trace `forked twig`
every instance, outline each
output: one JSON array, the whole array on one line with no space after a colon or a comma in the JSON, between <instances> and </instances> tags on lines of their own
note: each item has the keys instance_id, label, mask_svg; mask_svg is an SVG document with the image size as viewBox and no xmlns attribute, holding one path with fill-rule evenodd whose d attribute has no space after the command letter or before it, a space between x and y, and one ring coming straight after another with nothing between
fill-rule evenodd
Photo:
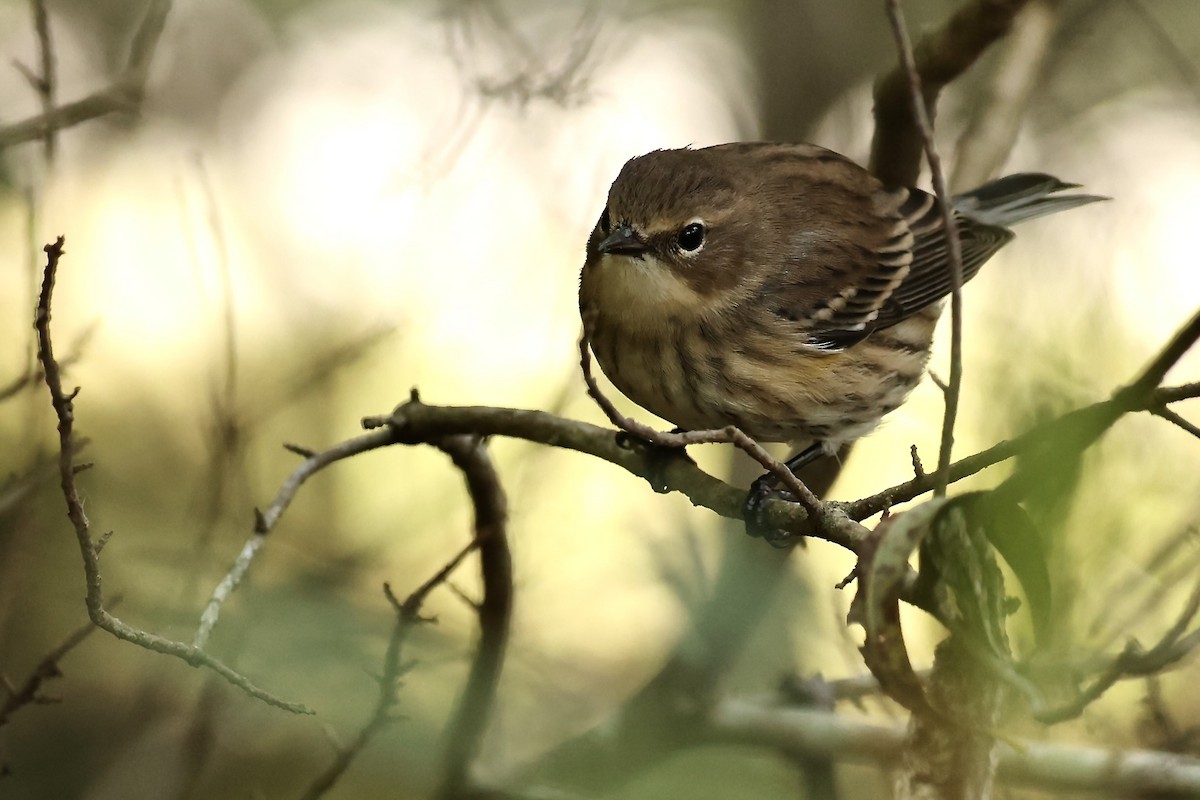
<instances>
[{"instance_id":1,"label":"forked twig","mask_svg":"<svg viewBox=\"0 0 1200 800\"><path fill-rule=\"evenodd\" d=\"M80 389L64 393L59 365L54 356L50 330L51 303L59 262L63 254L64 238L60 237L45 248L47 260L35 318L38 341L38 357L58 423L60 484L82 559L87 589L85 602L90 618L94 624L117 637L153 651L178 658L192 666L207 668L250 695L271 705L296 713L313 713L306 705L283 700L255 685L247 678L202 650L131 626L112 615L105 605L99 564L100 542L93 540L90 526L75 481L77 470L74 460L74 400Z\"/></svg>"}]
</instances>

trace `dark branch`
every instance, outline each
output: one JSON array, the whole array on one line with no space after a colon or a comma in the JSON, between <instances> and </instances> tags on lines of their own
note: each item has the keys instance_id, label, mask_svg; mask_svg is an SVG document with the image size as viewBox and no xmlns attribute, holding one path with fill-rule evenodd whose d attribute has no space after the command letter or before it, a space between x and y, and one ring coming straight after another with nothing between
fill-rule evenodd
<instances>
[{"instance_id":1,"label":"dark branch","mask_svg":"<svg viewBox=\"0 0 1200 800\"><path fill-rule=\"evenodd\" d=\"M20 687L11 689L0 708L0 727L6 724L14 713L22 707L42 702L41 690L44 683L62 676L59 662L97 629L90 621L75 630L41 660Z\"/></svg>"},{"instance_id":2,"label":"dark branch","mask_svg":"<svg viewBox=\"0 0 1200 800\"><path fill-rule=\"evenodd\" d=\"M507 498L483 441L476 436L457 436L444 439L436 445L449 455L464 476L474 509L474 541L479 548L483 595L476 607L480 628L479 642L458 707L447 728L447 749L444 776L439 796L448 800L458 796L469 784L470 767L480 748L493 705L509 634L513 602L512 560L507 538Z\"/></svg>"},{"instance_id":3,"label":"dark branch","mask_svg":"<svg viewBox=\"0 0 1200 800\"><path fill-rule=\"evenodd\" d=\"M926 104L922 87L922 77L919 72L898 0L888 0L887 7L908 85L913 119L920 134L926 159L929 163L934 189L937 197L948 247L948 267L950 275L951 327L951 362L949 382L944 393L944 413L935 483L935 495L944 497L948 485L954 432L962 381L962 248L940 158L934 143L932 116L933 103Z\"/></svg>"},{"instance_id":4,"label":"dark branch","mask_svg":"<svg viewBox=\"0 0 1200 800\"><path fill-rule=\"evenodd\" d=\"M937 98L942 89L972 65L988 47L1007 33L1015 17L1028 0L974 0L961 8L940 28L923 37L914 50L915 63L920 79L925 110L932 119ZM923 141L910 98L908 75L903 67L899 65L876 82L874 90L876 122L870 160L870 170L887 185L910 186L915 184L919 176Z\"/></svg>"}]
</instances>

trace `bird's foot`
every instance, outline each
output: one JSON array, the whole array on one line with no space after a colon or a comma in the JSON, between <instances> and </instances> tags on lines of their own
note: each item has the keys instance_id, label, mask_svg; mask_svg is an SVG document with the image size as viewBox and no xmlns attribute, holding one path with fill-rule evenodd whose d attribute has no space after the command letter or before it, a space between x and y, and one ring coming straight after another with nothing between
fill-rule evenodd
<instances>
[{"instance_id":1,"label":"bird's foot","mask_svg":"<svg viewBox=\"0 0 1200 800\"><path fill-rule=\"evenodd\" d=\"M796 540L789 532L770 525L765 518L765 504L769 499L776 498L794 502L795 498L779 486L780 480L771 472L766 472L754 481L743 504L743 517L748 535L763 538L774 547L781 548L790 546ZM823 443L817 442L794 456L784 464L794 474L801 468L827 454L828 451Z\"/></svg>"},{"instance_id":2,"label":"bird's foot","mask_svg":"<svg viewBox=\"0 0 1200 800\"><path fill-rule=\"evenodd\" d=\"M791 499L790 495L778 489L778 482L774 475L768 471L754 481L743 504L742 514L748 535L758 538L762 538L774 547L783 548L790 545L792 537L787 531L771 526L765 519L765 504L770 498Z\"/></svg>"}]
</instances>

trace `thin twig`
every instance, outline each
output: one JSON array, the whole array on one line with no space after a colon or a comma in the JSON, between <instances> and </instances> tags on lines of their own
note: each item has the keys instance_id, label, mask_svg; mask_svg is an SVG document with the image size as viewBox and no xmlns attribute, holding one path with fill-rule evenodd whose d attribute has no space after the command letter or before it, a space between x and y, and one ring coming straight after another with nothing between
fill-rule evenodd
<instances>
[{"instance_id":1,"label":"thin twig","mask_svg":"<svg viewBox=\"0 0 1200 800\"><path fill-rule=\"evenodd\" d=\"M1195 437L1200 438L1200 427L1186 419L1166 406L1151 409L1152 414L1170 422Z\"/></svg>"},{"instance_id":2,"label":"thin twig","mask_svg":"<svg viewBox=\"0 0 1200 800\"><path fill-rule=\"evenodd\" d=\"M33 84L40 98L43 114L50 115L55 105L57 86L57 67L54 52L48 11L44 0L31 0L35 29L39 50L40 72ZM56 130L49 127L44 133L43 142L46 164L53 164L56 152Z\"/></svg>"},{"instance_id":3,"label":"thin twig","mask_svg":"<svg viewBox=\"0 0 1200 800\"><path fill-rule=\"evenodd\" d=\"M926 473L916 444L910 445L910 455L915 479L920 480L926 477Z\"/></svg>"},{"instance_id":4,"label":"thin twig","mask_svg":"<svg viewBox=\"0 0 1200 800\"><path fill-rule=\"evenodd\" d=\"M332 762L314 778L301 796L302 800L315 800L332 788L374 737L394 719L393 714L401 679L406 671L402 658L403 647L408 636L417 624L426 621L419 613L427 596L449 576L478 545L478 540L473 539L432 576L402 601L395 597L389 584L385 583L383 589L385 596L396 612L396 619L385 652L382 671L378 679L379 689L371 715L349 744L344 747L334 743L336 753Z\"/></svg>"},{"instance_id":5,"label":"thin twig","mask_svg":"<svg viewBox=\"0 0 1200 800\"><path fill-rule=\"evenodd\" d=\"M957 226L940 158L935 145L931 115L927 108L920 75L898 0L888 0L887 8L904 71L907 77L913 116L921 136L942 218L943 228L948 244L948 265L951 282L951 360L949 381L945 393L944 413L934 491L936 496L944 496L949 482L952 447L962 381L962 250L957 231Z\"/></svg>"},{"instance_id":6,"label":"thin twig","mask_svg":"<svg viewBox=\"0 0 1200 800\"><path fill-rule=\"evenodd\" d=\"M381 430L348 440L320 453L312 453L285 480L271 504L263 511L255 510L254 529L228 571L214 589L202 613L193 641L193 647L200 648L205 646L219 618L223 606L243 580L251 564L266 542L267 537L306 480L331 464L350 456L395 443L389 431ZM290 452L303 452L300 448L284 445Z\"/></svg>"},{"instance_id":7,"label":"thin twig","mask_svg":"<svg viewBox=\"0 0 1200 800\"><path fill-rule=\"evenodd\" d=\"M89 621L79 627L65 638L62 642L45 655L22 684L7 691L7 696L0 708L0 727L6 724L14 713L22 707L44 701L40 693L42 687L45 682L62 676L59 663L67 654L81 644L98 628ZM119 601L119 597L115 597L110 605L114 605Z\"/></svg>"},{"instance_id":8,"label":"thin twig","mask_svg":"<svg viewBox=\"0 0 1200 800\"><path fill-rule=\"evenodd\" d=\"M1139 398L1159 386L1167 373L1200 338L1200 310L1197 310L1185 325L1178 330L1134 382L1123 390L1124 394Z\"/></svg>"},{"instance_id":9,"label":"thin twig","mask_svg":"<svg viewBox=\"0 0 1200 800\"><path fill-rule=\"evenodd\" d=\"M63 254L64 239L60 236L55 243L46 246L47 261L35 319L38 342L38 357L58 423L60 484L82 559L87 590L85 602L91 622L113 635L147 649L178 658L195 667L206 667L248 694L269 704L296 713L313 713L302 704L285 701L258 687L247 678L203 651L184 643L168 639L131 626L112 615L105 605L99 563L99 549L91 534L90 525L75 483L76 469L73 459L74 399L79 392L78 388L69 393L63 391L60 367L54 356L50 330L51 302L59 262Z\"/></svg>"}]
</instances>

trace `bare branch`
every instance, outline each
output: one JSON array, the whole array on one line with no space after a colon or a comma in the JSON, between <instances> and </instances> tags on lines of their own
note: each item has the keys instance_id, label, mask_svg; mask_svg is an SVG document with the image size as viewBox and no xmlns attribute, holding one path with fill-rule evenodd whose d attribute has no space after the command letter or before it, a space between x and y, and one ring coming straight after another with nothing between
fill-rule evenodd
<instances>
[{"instance_id":1,"label":"bare branch","mask_svg":"<svg viewBox=\"0 0 1200 800\"><path fill-rule=\"evenodd\" d=\"M292 452L309 454L301 465L284 481L275 498L265 511L255 510L254 531L242 548L230 569L214 589L202 613L198 627L193 639L193 647L204 648L218 620L224 604L240 584L256 556L265 544L267 535L274 527L305 481L329 465L347 457L395 443L389 431L384 430L364 435L341 443L323 452L316 453L294 446L284 446Z\"/></svg>"},{"instance_id":2,"label":"bare branch","mask_svg":"<svg viewBox=\"0 0 1200 800\"><path fill-rule=\"evenodd\" d=\"M197 648L138 629L113 616L105 606L99 562L99 549L91 534L90 525L75 483L76 470L73 460L74 399L79 389L67 393L63 391L60 367L54 356L50 330L51 301L59 263L63 253L64 237L59 237L55 243L46 246L47 261L35 319L38 342L38 357L58 422L60 484L82 558L87 590L85 600L91 622L117 637L147 649L181 659L192 666L208 668L248 694L269 704L296 713L313 713L305 705L282 700L260 688L222 662Z\"/></svg>"},{"instance_id":3,"label":"bare branch","mask_svg":"<svg viewBox=\"0 0 1200 800\"><path fill-rule=\"evenodd\" d=\"M310 456L293 472L280 488L275 498L268 507L257 515L255 533L264 535L270 532L294 498L301 485L309 478L331 464L354 455L394 443L393 437L386 431L376 431L343 442L330 449Z\"/></svg>"},{"instance_id":4,"label":"bare branch","mask_svg":"<svg viewBox=\"0 0 1200 800\"><path fill-rule=\"evenodd\" d=\"M412 399L387 416L365 418L363 423L371 432L310 455L285 480L272 503L256 517L255 532L206 606L196 641L206 642L223 604L244 576L246 569L304 482L326 466L362 452L396 444L436 443L449 435L504 435L585 453L605 460L647 480L659 491L681 491L695 504L732 519L741 519L746 492L706 474L681 452L684 445L706 442L738 442L728 430L674 434L662 432L623 417L597 387L598 404L624 431L679 452L674 458L626 446L615 431L537 411L492 407L440 407L423 404L414 390ZM764 505L764 518L771 526L797 534L821 538L856 552L869 533L855 523L897 504L913 499L935 488L935 477L927 475L850 503L818 502L815 521L804 506L772 498ZM1018 437L950 465L948 481L960 480L1030 449L1046 439L1081 426L1102 430L1126 412L1144 410L1200 395L1200 383L1155 389L1141 396L1122 390L1111 398L1047 422ZM581 363L590 388L595 385L585 340L581 342ZM1178 351L1178 340L1189 337L1190 324L1174 338L1167 351ZM292 448L293 452L310 453L306 448Z\"/></svg>"},{"instance_id":5,"label":"bare branch","mask_svg":"<svg viewBox=\"0 0 1200 800\"><path fill-rule=\"evenodd\" d=\"M483 601L475 606L480 622L480 640L458 710L448 727L446 769L439 797L456 798L467 785L469 768L481 741L493 701L507 640L513 599L511 558L506 536L507 501L498 476L479 437L458 434L433 443L449 455L463 473L475 510L475 529L473 539L432 576L400 602L385 583L384 592L398 614L385 656L379 694L372 715L348 747L340 748L332 764L315 779L302 796L304 800L315 800L331 788L375 735L391 720L403 667L400 658L402 646L414 625L425 620L419 613L428 594L445 583L470 552L479 549L484 591Z\"/></svg>"},{"instance_id":6,"label":"bare branch","mask_svg":"<svg viewBox=\"0 0 1200 800\"><path fill-rule=\"evenodd\" d=\"M1132 384L1121 391L1130 395L1130 403L1140 399L1160 385L1167 373L1200 338L1200 310L1197 310L1188 322L1176 332L1168 343Z\"/></svg>"},{"instance_id":7,"label":"bare branch","mask_svg":"<svg viewBox=\"0 0 1200 800\"><path fill-rule=\"evenodd\" d=\"M98 628L89 621L75 630L58 645L44 656L20 687L9 688L4 702L0 707L0 727L6 724L14 713L22 707L40 702L40 690L45 682L62 676L59 662ZM113 605L118 602L120 598L114 598Z\"/></svg>"},{"instance_id":8,"label":"bare branch","mask_svg":"<svg viewBox=\"0 0 1200 800\"><path fill-rule=\"evenodd\" d=\"M478 540L472 540L453 557L443 567L402 602L395 597L389 584L385 583L382 590L396 612L396 620L385 652L376 703L369 718L349 745L342 747L335 743L336 755L332 763L313 780L301 796L302 800L316 800L333 787L353 762L375 736L392 721L401 679L406 670L401 658L403 647L409 634L416 624L425 621L420 615L421 606L430 592L445 581L470 552L478 546Z\"/></svg>"},{"instance_id":9,"label":"bare branch","mask_svg":"<svg viewBox=\"0 0 1200 800\"><path fill-rule=\"evenodd\" d=\"M1164 405L1162 407L1151 409L1152 414L1170 422L1195 437L1200 438L1200 427L1189 421L1180 415Z\"/></svg>"}]
</instances>

